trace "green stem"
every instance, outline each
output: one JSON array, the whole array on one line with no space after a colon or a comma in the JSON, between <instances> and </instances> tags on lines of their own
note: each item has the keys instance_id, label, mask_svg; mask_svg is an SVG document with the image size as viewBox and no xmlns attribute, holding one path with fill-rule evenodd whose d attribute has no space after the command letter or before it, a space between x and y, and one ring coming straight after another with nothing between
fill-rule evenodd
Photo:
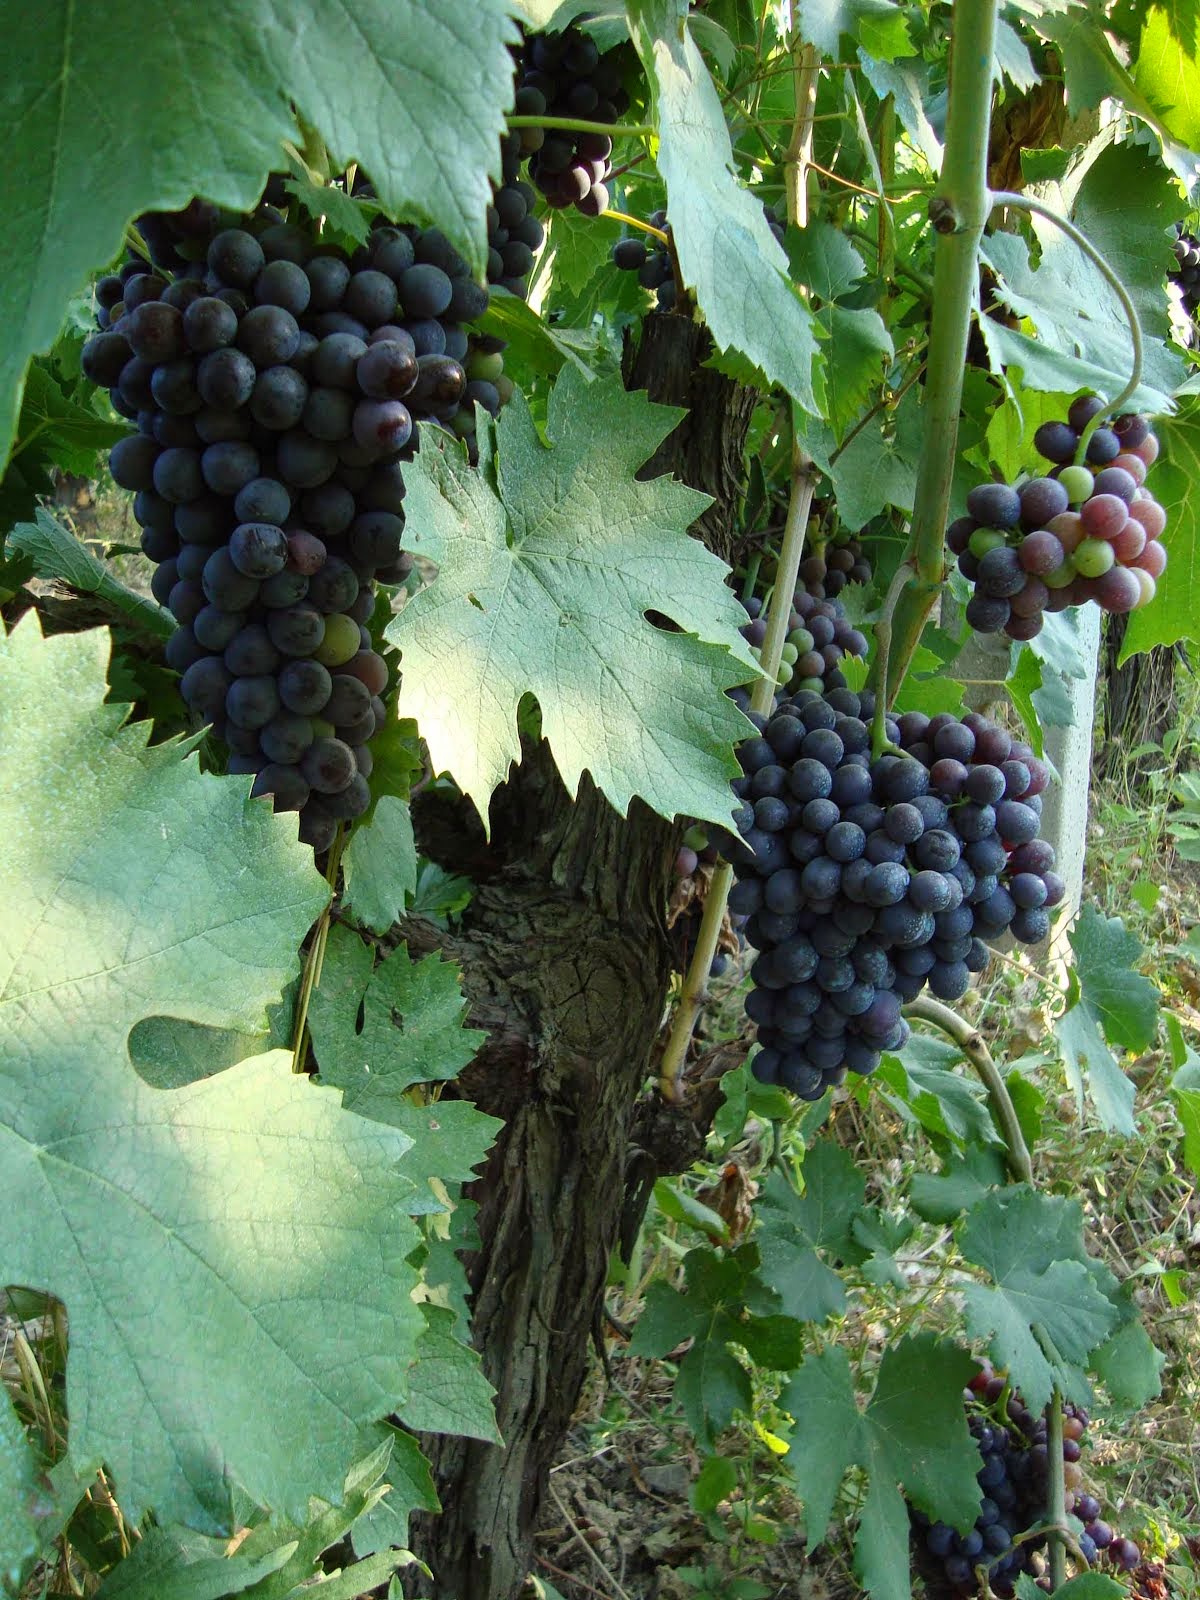
<instances>
[{"instance_id":1,"label":"green stem","mask_svg":"<svg viewBox=\"0 0 1200 1600\"><path fill-rule=\"evenodd\" d=\"M317 922L307 954L297 1003L293 1033L293 1072L298 1073L304 1071L308 1041L307 1021L312 995L319 983L332 915L341 858L348 835L344 825L339 824L338 831L328 853L325 876L330 888L330 897Z\"/></svg>"},{"instance_id":2,"label":"green stem","mask_svg":"<svg viewBox=\"0 0 1200 1600\"><path fill-rule=\"evenodd\" d=\"M631 125L609 124L581 119L543 115L514 115L507 118L507 125L510 129L537 128L607 135L614 139L621 137L642 137L656 135L657 129L650 125Z\"/></svg>"},{"instance_id":3,"label":"green stem","mask_svg":"<svg viewBox=\"0 0 1200 1600\"><path fill-rule=\"evenodd\" d=\"M923 444L918 471L909 549L912 574L897 602L886 679L890 701L901 684L943 579L945 527L954 466L971 315L977 292L977 250L991 206L986 180L997 0L956 0L950 55L950 87L943 169L928 210L937 234Z\"/></svg>"},{"instance_id":4,"label":"green stem","mask_svg":"<svg viewBox=\"0 0 1200 1600\"><path fill-rule=\"evenodd\" d=\"M804 229L808 221L807 173L812 154L813 120L817 98L820 58L815 46L797 38L793 44L795 113L791 137L784 161L786 204L789 223Z\"/></svg>"},{"instance_id":5,"label":"green stem","mask_svg":"<svg viewBox=\"0 0 1200 1600\"><path fill-rule=\"evenodd\" d=\"M1126 287L1103 255L1080 229L1063 216L1039 200L1027 195L998 190L991 195L992 205L1022 210L1041 217L1055 225L1093 261L1113 290L1120 302L1128 323L1133 353L1131 378L1108 409L1118 415L1136 392L1141 382L1144 355L1143 336L1139 316ZM1075 462L1085 461L1088 441L1106 413L1100 411L1082 432Z\"/></svg>"},{"instance_id":6,"label":"green stem","mask_svg":"<svg viewBox=\"0 0 1200 1600\"><path fill-rule=\"evenodd\" d=\"M974 1026L947 1006L929 996L921 996L904 1007L905 1016L928 1022L942 1031L957 1045L986 1087L994 1114L1005 1142L1008 1165L1015 1180L1032 1186L1034 1181L1031 1157L1014 1106L1003 1077L996 1065L982 1036Z\"/></svg>"}]
</instances>

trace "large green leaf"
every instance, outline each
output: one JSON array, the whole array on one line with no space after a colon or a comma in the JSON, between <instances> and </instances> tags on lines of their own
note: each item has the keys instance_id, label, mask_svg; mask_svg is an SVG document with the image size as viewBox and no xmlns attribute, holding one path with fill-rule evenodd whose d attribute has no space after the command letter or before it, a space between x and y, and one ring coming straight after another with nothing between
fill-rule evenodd
<instances>
[{"instance_id":1,"label":"large green leaf","mask_svg":"<svg viewBox=\"0 0 1200 1600\"><path fill-rule=\"evenodd\" d=\"M255 1501L302 1515L309 1493L338 1497L362 1426L402 1403L421 1319L412 1299L415 1226L402 1216L412 1190L401 1163L410 1142L398 1132L353 1116L293 1071L287 1052L265 1054L175 1090L152 1089L130 1065L125 1041L138 1020L160 1014L248 1034L264 1029L266 1008L297 969L297 947L328 893L288 819L246 799L246 780L203 775L178 743L147 747L147 726L123 726L124 708L104 704L107 634L41 636L32 617L0 644L0 824L5 842L5 891L0 906L0 1180L10 1211L0 1244L0 1281L48 1289L66 1302L71 1334L67 1384L70 1461L106 1460L125 1511L220 1531L238 1485Z\"/></svg>"},{"instance_id":2,"label":"large green leaf","mask_svg":"<svg viewBox=\"0 0 1200 1600\"><path fill-rule=\"evenodd\" d=\"M1046 1406L1054 1386L1071 1387L1073 1367L1082 1367L1117 1325L1118 1311L1095 1284L1082 1241L1082 1210L1076 1202L1038 1192L1023 1185L991 1191L972 1208L961 1229L959 1241L963 1256L989 1273L993 1285L970 1284L963 1291L969 1332L976 1338L991 1338L991 1352L998 1366L1006 1368L1034 1411Z\"/></svg>"},{"instance_id":3,"label":"large green leaf","mask_svg":"<svg viewBox=\"0 0 1200 1600\"><path fill-rule=\"evenodd\" d=\"M255 201L269 169L283 165L283 141L299 139L293 108L323 135L337 164L361 161L386 208L441 226L475 266L484 264L488 175L498 175L503 112L511 100L512 68L507 46L517 35L503 0L475 0L465 8L433 0L213 0L201 7L169 7L150 18L136 0L110 0L100 27L70 0L51 0L43 7L14 9L5 16L6 158L0 180L0 213L6 218L0 257L0 468L5 461L27 357L52 344L68 298L91 272L115 257L128 219L144 210L183 207L196 192L239 210Z\"/></svg>"},{"instance_id":4,"label":"large green leaf","mask_svg":"<svg viewBox=\"0 0 1200 1600\"><path fill-rule=\"evenodd\" d=\"M37 1465L24 1431L4 1391L0 1387L0 1588L17 1588L24 1568L35 1556L38 1548L37 1513L40 1497L37 1480Z\"/></svg>"},{"instance_id":5,"label":"large green leaf","mask_svg":"<svg viewBox=\"0 0 1200 1600\"><path fill-rule=\"evenodd\" d=\"M406 801L387 793L379 798L370 816L363 820L353 831L343 859L345 886L344 906L361 925L377 933L386 933L403 914L407 895L414 894L417 886L417 857L411 817Z\"/></svg>"},{"instance_id":6,"label":"large green leaf","mask_svg":"<svg viewBox=\"0 0 1200 1600\"><path fill-rule=\"evenodd\" d=\"M707 68L673 0L631 0L628 8L634 40L654 90L660 141L657 166L666 187L674 246L685 285L693 292L719 350L741 356L747 382L762 374L771 386L783 387L804 409L814 412L813 363L817 348L812 316L787 277L785 254L770 232L759 201L737 179L723 107Z\"/></svg>"},{"instance_id":7,"label":"large green leaf","mask_svg":"<svg viewBox=\"0 0 1200 1600\"><path fill-rule=\"evenodd\" d=\"M893 356L892 340L880 315L875 310L838 304L866 275L862 258L844 234L828 223L813 223L803 230L792 230L788 235L789 257L795 278L812 292L820 306L816 316L823 335L825 360L822 370L823 411L839 441L860 412L872 389L880 387L884 373L884 360Z\"/></svg>"},{"instance_id":8,"label":"large green leaf","mask_svg":"<svg viewBox=\"0 0 1200 1600\"><path fill-rule=\"evenodd\" d=\"M883 1355L873 1396L863 1412L858 1408L851 1369L844 1351L833 1346L806 1360L784 1390L779 1402L797 1421L787 1460L806 1510L809 1547L822 1543L843 1476L851 1466L861 1466L870 1478L855 1544L856 1568L868 1592L878 1600L910 1600L908 1500L929 1516L966 1530L974 1520L982 1496L975 1479L979 1460L961 1404L961 1389L976 1369L968 1354L925 1333L889 1346Z\"/></svg>"},{"instance_id":9,"label":"large green leaf","mask_svg":"<svg viewBox=\"0 0 1200 1600\"><path fill-rule=\"evenodd\" d=\"M797 0L796 21L800 35L834 60L839 60L842 40L847 39L861 45L870 56L887 61L913 53L905 11L890 0Z\"/></svg>"},{"instance_id":10,"label":"large green leaf","mask_svg":"<svg viewBox=\"0 0 1200 1600\"><path fill-rule=\"evenodd\" d=\"M442 565L438 580L413 598L388 627L387 638L404 653L399 712L416 718L436 771L449 771L486 818L489 797L520 755L516 713L523 694L536 696L545 734L568 790L575 796L584 769L622 815L636 794L665 816L683 814L722 822L730 815L729 780L737 771L730 746L745 733L746 722L720 690L753 677L756 667L737 631L741 607L724 581L728 568L684 531L708 504L708 498L666 476L640 481L636 474L681 416L610 380L589 383L568 366L550 394L545 444L521 395L515 396L497 422L498 480L486 448L482 472L470 467L464 448L434 429L423 431L421 452L406 471L411 547ZM667 617L675 631L651 621L651 613Z\"/></svg>"},{"instance_id":11,"label":"large green leaf","mask_svg":"<svg viewBox=\"0 0 1200 1600\"><path fill-rule=\"evenodd\" d=\"M1054 1029L1082 1111L1085 1082L1103 1128L1132 1135L1134 1090L1110 1047L1140 1052L1153 1041L1159 1000L1154 985L1133 968L1143 948L1117 917L1107 918L1093 906L1085 905L1069 938L1076 959L1072 971L1071 1002Z\"/></svg>"},{"instance_id":12,"label":"large green leaf","mask_svg":"<svg viewBox=\"0 0 1200 1600\"><path fill-rule=\"evenodd\" d=\"M807 1152L803 1165L804 1193L800 1196L779 1172L771 1173L758 1203L760 1225L756 1236L764 1281L780 1295L780 1310L796 1319L820 1321L845 1309L845 1290L840 1277L817 1252L826 1252L840 1260L862 1258L849 1230L865 1199L865 1178L848 1153L832 1142L820 1141Z\"/></svg>"},{"instance_id":13,"label":"large green leaf","mask_svg":"<svg viewBox=\"0 0 1200 1600\"><path fill-rule=\"evenodd\" d=\"M1133 70L1134 82L1160 113L1164 125L1181 144L1193 151L1200 149L1200 62L1197 58L1197 12L1194 2L1179 6L1151 6L1145 15Z\"/></svg>"}]
</instances>

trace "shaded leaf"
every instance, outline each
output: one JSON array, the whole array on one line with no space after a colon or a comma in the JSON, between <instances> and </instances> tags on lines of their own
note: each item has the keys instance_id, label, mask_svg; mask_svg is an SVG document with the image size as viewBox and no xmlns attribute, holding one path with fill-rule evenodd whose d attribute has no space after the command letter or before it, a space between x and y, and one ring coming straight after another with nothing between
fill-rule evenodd
<instances>
[{"instance_id":1,"label":"shaded leaf","mask_svg":"<svg viewBox=\"0 0 1200 1600\"><path fill-rule=\"evenodd\" d=\"M417 885L417 854L408 804L391 794L378 799L371 815L355 826L343 857L344 884L344 906L360 925L378 934L386 933L404 914L406 897L415 892Z\"/></svg>"},{"instance_id":2,"label":"shaded leaf","mask_svg":"<svg viewBox=\"0 0 1200 1600\"><path fill-rule=\"evenodd\" d=\"M39 576L58 580L80 594L92 594L143 632L165 639L175 629L174 619L154 602L134 593L118 581L104 564L44 508L38 508L35 521L17 524L8 537L8 549L28 556Z\"/></svg>"}]
</instances>

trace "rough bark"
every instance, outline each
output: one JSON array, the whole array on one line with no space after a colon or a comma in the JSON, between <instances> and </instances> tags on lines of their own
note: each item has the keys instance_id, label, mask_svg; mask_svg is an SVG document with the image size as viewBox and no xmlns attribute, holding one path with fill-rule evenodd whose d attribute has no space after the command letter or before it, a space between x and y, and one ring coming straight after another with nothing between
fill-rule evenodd
<instances>
[{"instance_id":1,"label":"rough bark","mask_svg":"<svg viewBox=\"0 0 1200 1600\"><path fill-rule=\"evenodd\" d=\"M468 1262L474 1340L496 1391L501 1447L454 1439L426 1440L444 1510L414 1526L414 1547L435 1573L435 1594L457 1600L512 1600L528 1573L542 1497L585 1378L611 1253L620 1228L637 1106L664 1010L671 967L665 908L678 829L636 802L623 821L585 778L577 803L570 802L545 746L535 746L493 800L491 844L460 804L428 795L414 811L423 848L448 864L474 873L479 883L452 953L462 961L472 1023L488 1030L488 1042L462 1079L462 1092L505 1122L484 1175L470 1190L479 1207L480 1248ZM649 317L640 350L628 352L627 383L690 411L645 475L669 470L716 497L699 530L718 553L731 548L741 455L754 397L698 364L709 351L705 334L686 318ZM637 1112L638 1143L654 1143L655 1121ZM658 1164L644 1148L633 1163L643 1175Z\"/></svg>"}]
</instances>

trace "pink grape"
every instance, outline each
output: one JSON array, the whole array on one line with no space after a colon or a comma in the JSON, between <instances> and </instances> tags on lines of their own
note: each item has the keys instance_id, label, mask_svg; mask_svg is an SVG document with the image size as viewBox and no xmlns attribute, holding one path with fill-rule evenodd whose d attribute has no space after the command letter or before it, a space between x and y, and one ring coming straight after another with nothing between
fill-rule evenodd
<instances>
[{"instance_id":1,"label":"pink grape","mask_svg":"<svg viewBox=\"0 0 1200 1600\"><path fill-rule=\"evenodd\" d=\"M1147 572L1152 578L1157 579L1165 571L1167 564L1167 553L1164 547L1156 541L1147 541L1146 546L1133 563L1134 566Z\"/></svg>"},{"instance_id":2,"label":"pink grape","mask_svg":"<svg viewBox=\"0 0 1200 1600\"><path fill-rule=\"evenodd\" d=\"M1118 614L1125 614L1136 608L1141 601L1141 585L1134 571L1117 565L1096 580L1095 597L1101 606L1107 611Z\"/></svg>"},{"instance_id":3,"label":"pink grape","mask_svg":"<svg viewBox=\"0 0 1200 1600\"><path fill-rule=\"evenodd\" d=\"M1111 542L1117 560L1128 566L1141 554L1147 543L1146 532L1142 525L1133 518L1129 518L1123 528Z\"/></svg>"},{"instance_id":4,"label":"pink grape","mask_svg":"<svg viewBox=\"0 0 1200 1600\"><path fill-rule=\"evenodd\" d=\"M1115 494L1102 493L1091 496L1084 504L1079 514L1089 540L1107 540L1119 533L1129 514L1129 508L1124 500Z\"/></svg>"},{"instance_id":5,"label":"pink grape","mask_svg":"<svg viewBox=\"0 0 1200 1600\"><path fill-rule=\"evenodd\" d=\"M1051 519L1047 526L1049 531L1055 535L1067 556L1072 553L1084 536L1084 527L1079 513L1069 511L1060 514Z\"/></svg>"},{"instance_id":6,"label":"pink grape","mask_svg":"<svg viewBox=\"0 0 1200 1600\"><path fill-rule=\"evenodd\" d=\"M1025 572L1037 575L1054 570L1062 564L1066 553L1059 539L1047 529L1041 529L1030 533L1022 541L1017 551L1019 563Z\"/></svg>"},{"instance_id":7,"label":"pink grape","mask_svg":"<svg viewBox=\"0 0 1200 1600\"><path fill-rule=\"evenodd\" d=\"M1101 538L1087 538L1081 542L1074 553L1073 559L1078 573L1084 578L1097 578L1113 566L1115 557L1111 544Z\"/></svg>"},{"instance_id":8,"label":"pink grape","mask_svg":"<svg viewBox=\"0 0 1200 1600\"><path fill-rule=\"evenodd\" d=\"M1153 540L1160 537L1166 526L1166 513L1158 503L1150 498L1134 500L1128 509L1128 515L1140 523L1145 528L1148 539Z\"/></svg>"},{"instance_id":9,"label":"pink grape","mask_svg":"<svg viewBox=\"0 0 1200 1600\"><path fill-rule=\"evenodd\" d=\"M1139 444L1130 447L1129 452L1137 456L1149 467L1157 460L1160 449L1159 441L1153 433L1149 433Z\"/></svg>"},{"instance_id":10,"label":"pink grape","mask_svg":"<svg viewBox=\"0 0 1200 1600\"><path fill-rule=\"evenodd\" d=\"M1115 458L1111 466L1128 472L1134 479L1139 487L1144 483L1148 469L1145 462L1128 451L1124 451Z\"/></svg>"},{"instance_id":11,"label":"pink grape","mask_svg":"<svg viewBox=\"0 0 1200 1600\"><path fill-rule=\"evenodd\" d=\"M1149 573L1138 567L1134 567L1128 570L1133 571L1142 589L1142 596L1135 609L1140 609L1152 601L1156 592L1156 581Z\"/></svg>"}]
</instances>

